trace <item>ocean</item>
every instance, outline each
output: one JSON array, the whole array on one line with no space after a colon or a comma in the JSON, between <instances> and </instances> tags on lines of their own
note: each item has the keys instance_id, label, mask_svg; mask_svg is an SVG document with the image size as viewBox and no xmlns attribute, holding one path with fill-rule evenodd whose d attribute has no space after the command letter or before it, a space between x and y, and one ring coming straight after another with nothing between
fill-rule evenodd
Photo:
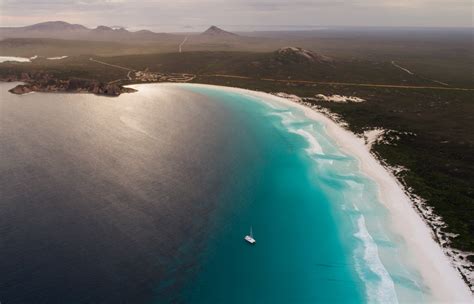
<instances>
[{"instance_id":1,"label":"ocean","mask_svg":"<svg viewBox=\"0 0 474 304\"><path fill-rule=\"evenodd\" d=\"M390 230L388 211L380 202L377 184L359 171L358 160L342 151L334 140L328 136L322 123L306 117L300 109L245 93L233 92L215 87L180 84L150 84L133 86L140 91L114 98L83 94L50 94L36 93L19 96L7 93L12 84L1 83L0 120L0 265L0 301L7 303L372 303L422 302L428 300L430 293L416 269L398 253L405 250L403 239ZM257 245L249 245L242 239L252 229Z\"/></svg>"}]
</instances>

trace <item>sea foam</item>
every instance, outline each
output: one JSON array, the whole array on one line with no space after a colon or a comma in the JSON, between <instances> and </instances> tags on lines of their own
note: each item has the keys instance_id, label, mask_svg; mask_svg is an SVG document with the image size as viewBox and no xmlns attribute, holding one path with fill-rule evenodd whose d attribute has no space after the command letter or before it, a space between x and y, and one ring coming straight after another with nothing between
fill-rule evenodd
<instances>
[{"instance_id":1,"label":"sea foam","mask_svg":"<svg viewBox=\"0 0 474 304\"><path fill-rule=\"evenodd\" d=\"M362 242L363 246L356 251L358 251L354 257L356 268L361 278L366 283L368 301L371 303L398 303L397 295L396 295L394 283L388 272L383 265L379 257L377 247L373 239L369 233L366 226L364 217L360 216L357 220L357 224L359 231L353 235ZM366 265L370 268L370 272L364 269ZM364 264L360 263L363 259Z\"/></svg>"},{"instance_id":2,"label":"sea foam","mask_svg":"<svg viewBox=\"0 0 474 304\"><path fill-rule=\"evenodd\" d=\"M315 137L307 131L303 129L290 129L290 132L301 135L304 139L305 138L309 145L309 147L305 149L310 155L317 154L324 154L323 150L321 146Z\"/></svg>"},{"instance_id":3,"label":"sea foam","mask_svg":"<svg viewBox=\"0 0 474 304\"><path fill-rule=\"evenodd\" d=\"M359 240L361 244L355 248L354 257L357 272L366 287L366 292L367 300L371 303L398 303L398 299L396 293L394 283L389 273L381 261L378 251L377 245L368 230L363 216L356 204L352 204L357 213L355 237ZM313 125L308 128L297 128L293 126L304 123L290 110L276 114L282 118L282 124L286 127L289 132L300 135L308 143L309 147L305 149L309 156L324 155L324 151L322 145L318 140L316 131ZM363 185L345 178L348 188L348 200L353 201L363 201ZM324 164L328 166L334 166L333 160L317 158L313 158L318 165ZM325 145L331 144L328 141ZM341 161L349 160L346 158ZM351 211L346 208L345 211Z\"/></svg>"}]
</instances>

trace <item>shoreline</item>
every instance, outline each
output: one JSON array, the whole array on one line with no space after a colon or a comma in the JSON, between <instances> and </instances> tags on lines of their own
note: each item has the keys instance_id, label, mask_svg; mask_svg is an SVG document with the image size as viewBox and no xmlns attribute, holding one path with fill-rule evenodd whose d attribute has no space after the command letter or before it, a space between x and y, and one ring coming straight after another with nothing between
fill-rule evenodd
<instances>
[{"instance_id":1,"label":"shoreline","mask_svg":"<svg viewBox=\"0 0 474 304\"><path fill-rule=\"evenodd\" d=\"M363 139L340 125L324 114L296 101L262 92L238 88L203 84L186 84L189 85L215 87L232 92L245 93L261 99L264 101L269 99L292 107L296 107L302 110L307 118L322 122L327 133L343 151L357 158L361 172L376 182L378 189L380 202L387 208L390 213L391 224L390 228L396 233L402 236L409 251L405 256L414 260L404 259L420 272L424 282L429 287L433 300L441 302L471 302L474 298L467 284L459 271L454 267L455 259L446 255L441 245L435 241L433 232L426 221L419 213L419 207L395 176L377 157L370 152Z\"/></svg>"},{"instance_id":2,"label":"shoreline","mask_svg":"<svg viewBox=\"0 0 474 304\"><path fill-rule=\"evenodd\" d=\"M385 142L385 134L391 131L380 128L367 130L360 134L354 134L364 140L368 150L372 155L392 176L397 182L411 202L415 210L424 222L431 229L433 238L440 246L446 256L450 259L451 263L459 273L473 295L474 295L474 263L469 261L467 257L474 254L474 252L464 251L454 248L450 246L452 238L457 236L455 234L443 231L444 228L448 227L443 218L435 213L433 207L426 203L426 200L414 193L412 189L404 180L397 177L397 174L408 169L402 166L391 166L380 156L372 152L372 145L377 142ZM269 94L286 99L320 113L329 118L341 127L350 131L348 123L339 115L321 106L314 106L305 99L295 95L280 92Z\"/></svg>"},{"instance_id":3,"label":"shoreline","mask_svg":"<svg viewBox=\"0 0 474 304\"><path fill-rule=\"evenodd\" d=\"M390 167L370 151L363 139L344 127L344 122L335 121L331 114L310 107L302 101L282 97L263 92L234 87L192 83L188 84L171 82L162 84L201 86L213 87L232 92L245 93L256 97L264 101L273 99L277 102L301 109L308 118L322 122L327 133L343 151L357 158L362 172L378 184L380 201L390 212L390 217L393 223L390 227L395 232L402 236L406 242L410 254L406 255L413 258L412 264L419 270L425 283L429 287L434 299L439 302L474 302L474 297L466 280L472 277L472 274L462 274L457 266L460 262L458 255L464 254L448 247L441 247L446 245L437 233L436 228L436 217L430 218L424 218L426 210L430 206L424 206L424 202L411 194L407 187L399 181ZM151 83L125 85L139 90L141 85L146 85ZM9 82L18 84L22 82ZM68 92L56 92L68 94ZM90 94L86 92L79 93Z\"/></svg>"}]
</instances>

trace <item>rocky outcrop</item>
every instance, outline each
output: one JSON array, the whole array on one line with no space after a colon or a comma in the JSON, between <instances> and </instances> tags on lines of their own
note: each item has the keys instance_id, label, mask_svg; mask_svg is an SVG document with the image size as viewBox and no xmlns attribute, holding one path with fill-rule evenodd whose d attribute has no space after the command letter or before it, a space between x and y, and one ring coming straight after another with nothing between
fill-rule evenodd
<instances>
[{"instance_id":1,"label":"rocky outcrop","mask_svg":"<svg viewBox=\"0 0 474 304\"><path fill-rule=\"evenodd\" d=\"M27 83L19 85L10 90L11 93L16 94L23 94L31 92L48 92L85 93L91 93L99 95L112 96L118 96L123 93L135 92L136 90L124 87L117 83L105 83L94 80L82 79L76 78L65 80L56 79L47 74L38 74L32 75L24 72L20 77L12 76L5 77L1 80L12 81L22 81Z\"/></svg>"},{"instance_id":2,"label":"rocky outcrop","mask_svg":"<svg viewBox=\"0 0 474 304\"><path fill-rule=\"evenodd\" d=\"M115 96L119 96L122 93L129 93L137 91L135 90L130 88L126 88L117 84L105 84L101 83L97 84L97 83L92 85L89 92L99 95Z\"/></svg>"},{"instance_id":3,"label":"rocky outcrop","mask_svg":"<svg viewBox=\"0 0 474 304\"><path fill-rule=\"evenodd\" d=\"M29 85L19 85L10 90L10 92L14 94L19 94L19 95L28 93L32 92L32 87Z\"/></svg>"},{"instance_id":4,"label":"rocky outcrop","mask_svg":"<svg viewBox=\"0 0 474 304\"><path fill-rule=\"evenodd\" d=\"M333 63L333 59L329 57L316 53L312 51L297 47L284 47L276 51L276 53L278 60L287 62L302 63L314 62L321 63Z\"/></svg>"}]
</instances>

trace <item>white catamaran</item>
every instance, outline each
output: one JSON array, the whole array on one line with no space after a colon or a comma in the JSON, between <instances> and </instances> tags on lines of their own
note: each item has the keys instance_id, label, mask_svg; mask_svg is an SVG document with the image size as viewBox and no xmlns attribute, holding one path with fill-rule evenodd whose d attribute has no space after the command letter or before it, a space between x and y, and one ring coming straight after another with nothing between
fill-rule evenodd
<instances>
[{"instance_id":1,"label":"white catamaran","mask_svg":"<svg viewBox=\"0 0 474 304\"><path fill-rule=\"evenodd\" d=\"M253 236L252 227L250 227L250 234L245 236L244 238L245 240L246 241L251 244L255 244L256 242L256 241Z\"/></svg>"}]
</instances>

